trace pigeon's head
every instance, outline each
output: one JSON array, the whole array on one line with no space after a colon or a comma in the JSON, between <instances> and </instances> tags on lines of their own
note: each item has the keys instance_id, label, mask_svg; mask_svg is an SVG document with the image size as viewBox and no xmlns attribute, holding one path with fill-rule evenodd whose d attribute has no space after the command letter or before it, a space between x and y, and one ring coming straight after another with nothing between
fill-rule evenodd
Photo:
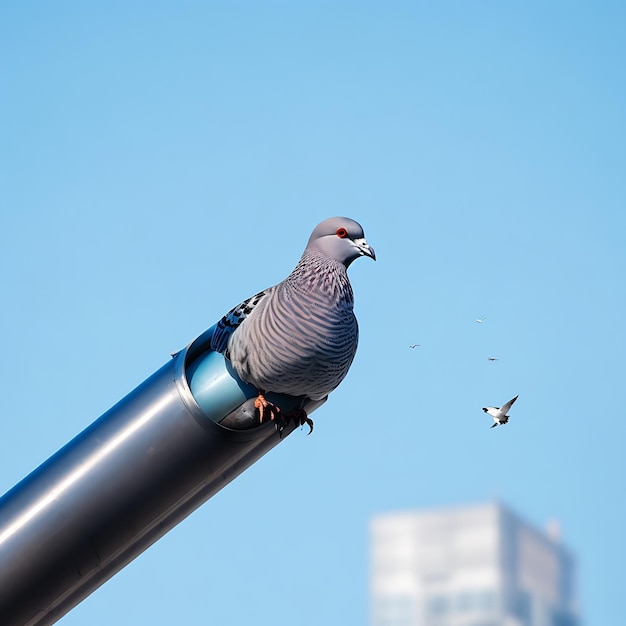
<instances>
[{"instance_id":1,"label":"pigeon's head","mask_svg":"<svg viewBox=\"0 0 626 626\"><path fill-rule=\"evenodd\" d=\"M316 226L312 233L306 248L317 250L348 267L352 261L362 256L367 256L375 260L376 258L374 249L366 242L363 229L356 221L343 217L334 217L325 220Z\"/></svg>"}]
</instances>

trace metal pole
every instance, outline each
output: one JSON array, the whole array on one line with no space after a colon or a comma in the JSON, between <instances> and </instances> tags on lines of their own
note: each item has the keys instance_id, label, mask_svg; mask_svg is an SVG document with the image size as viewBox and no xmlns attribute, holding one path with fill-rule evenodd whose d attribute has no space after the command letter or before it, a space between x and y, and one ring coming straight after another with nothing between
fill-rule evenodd
<instances>
[{"instance_id":1,"label":"metal pole","mask_svg":"<svg viewBox=\"0 0 626 626\"><path fill-rule=\"evenodd\" d=\"M0 624L4 626L51 625L282 440L272 423L258 425L252 404L256 391L238 379L221 355L207 349L212 327L173 358L0 499ZM283 396L274 398L286 411L299 400ZM291 424L282 432L283 438L296 427ZM307 406L309 413L320 405Z\"/></svg>"}]
</instances>

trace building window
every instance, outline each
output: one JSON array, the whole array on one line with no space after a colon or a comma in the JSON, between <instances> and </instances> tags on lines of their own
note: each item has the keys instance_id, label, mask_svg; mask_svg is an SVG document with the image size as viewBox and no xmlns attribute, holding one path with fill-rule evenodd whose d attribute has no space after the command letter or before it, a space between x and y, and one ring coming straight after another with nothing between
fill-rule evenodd
<instances>
[{"instance_id":1,"label":"building window","mask_svg":"<svg viewBox=\"0 0 626 626\"><path fill-rule=\"evenodd\" d=\"M520 590L515 595L511 607L513 615L519 619L524 624L530 623L532 615L532 608L530 595L525 590Z\"/></svg>"},{"instance_id":2,"label":"building window","mask_svg":"<svg viewBox=\"0 0 626 626\"><path fill-rule=\"evenodd\" d=\"M489 613L494 613L498 607L498 597L495 591L488 589L484 590L468 590L459 592L456 597L455 608L456 612L460 613L475 612L484 614Z\"/></svg>"},{"instance_id":3,"label":"building window","mask_svg":"<svg viewBox=\"0 0 626 626\"><path fill-rule=\"evenodd\" d=\"M578 619L570 614L566 614L562 612L555 612L552 617L552 626L578 626Z\"/></svg>"},{"instance_id":4,"label":"building window","mask_svg":"<svg viewBox=\"0 0 626 626\"><path fill-rule=\"evenodd\" d=\"M456 608L457 612L462 613L474 610L474 594L471 592L465 591L458 593L456 601Z\"/></svg>"},{"instance_id":5,"label":"building window","mask_svg":"<svg viewBox=\"0 0 626 626\"><path fill-rule=\"evenodd\" d=\"M435 617L440 617L448 614L450 610L450 601L447 595L437 594L429 597L426 602L426 611L428 616Z\"/></svg>"},{"instance_id":6,"label":"building window","mask_svg":"<svg viewBox=\"0 0 626 626\"><path fill-rule=\"evenodd\" d=\"M492 590L484 590L477 593L476 597L477 605L478 610L482 612L489 613L496 611L498 605L496 593Z\"/></svg>"}]
</instances>

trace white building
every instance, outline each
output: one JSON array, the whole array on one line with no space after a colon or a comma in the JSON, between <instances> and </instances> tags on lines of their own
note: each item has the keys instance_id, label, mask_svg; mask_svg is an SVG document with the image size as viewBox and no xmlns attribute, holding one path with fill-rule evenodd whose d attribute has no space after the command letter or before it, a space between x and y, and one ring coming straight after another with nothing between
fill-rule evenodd
<instances>
[{"instance_id":1,"label":"white building","mask_svg":"<svg viewBox=\"0 0 626 626\"><path fill-rule=\"evenodd\" d=\"M575 565L571 554L560 542L558 527L554 525L546 531L538 530L498 503L481 505L381 515L374 518L371 524L371 602L372 626L579 626Z\"/></svg>"}]
</instances>

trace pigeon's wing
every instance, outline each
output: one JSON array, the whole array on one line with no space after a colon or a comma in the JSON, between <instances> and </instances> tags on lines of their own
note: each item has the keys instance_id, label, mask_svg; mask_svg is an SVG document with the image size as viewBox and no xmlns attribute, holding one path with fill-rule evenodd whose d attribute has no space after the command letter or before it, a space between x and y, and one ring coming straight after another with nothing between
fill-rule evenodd
<instances>
[{"instance_id":1,"label":"pigeon's wing","mask_svg":"<svg viewBox=\"0 0 626 626\"><path fill-rule=\"evenodd\" d=\"M512 399L503 405L500 409L503 415L507 415L506 414L517 399L520 396L517 396Z\"/></svg>"},{"instance_id":2,"label":"pigeon's wing","mask_svg":"<svg viewBox=\"0 0 626 626\"><path fill-rule=\"evenodd\" d=\"M227 355L227 350L229 339L236 330L251 313L258 304L268 292L268 290L264 290L249 298L229 311L218 323L211 339L211 349L217 352Z\"/></svg>"}]
</instances>

